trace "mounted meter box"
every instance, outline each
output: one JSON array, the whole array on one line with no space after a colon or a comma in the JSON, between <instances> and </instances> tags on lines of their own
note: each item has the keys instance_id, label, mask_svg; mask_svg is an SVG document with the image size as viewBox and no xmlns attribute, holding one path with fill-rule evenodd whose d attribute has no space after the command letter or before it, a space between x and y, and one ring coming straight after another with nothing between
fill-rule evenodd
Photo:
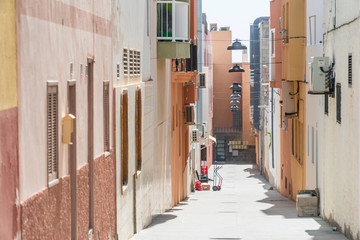
<instances>
[{"instance_id":1,"label":"mounted meter box","mask_svg":"<svg viewBox=\"0 0 360 240\"><path fill-rule=\"evenodd\" d=\"M321 69L322 67L324 71L328 71L329 67L329 58L327 57L313 57L312 56L310 64L309 62L310 80L310 90L307 92L310 94L323 94L328 93L330 92L329 88L329 84L327 84L327 73L323 72Z\"/></svg>"},{"instance_id":2,"label":"mounted meter box","mask_svg":"<svg viewBox=\"0 0 360 240\"><path fill-rule=\"evenodd\" d=\"M287 81L283 81L282 83L283 95L283 108L285 115L285 117L290 118L297 116L297 114L295 106L295 99L294 86L294 82Z\"/></svg>"}]
</instances>

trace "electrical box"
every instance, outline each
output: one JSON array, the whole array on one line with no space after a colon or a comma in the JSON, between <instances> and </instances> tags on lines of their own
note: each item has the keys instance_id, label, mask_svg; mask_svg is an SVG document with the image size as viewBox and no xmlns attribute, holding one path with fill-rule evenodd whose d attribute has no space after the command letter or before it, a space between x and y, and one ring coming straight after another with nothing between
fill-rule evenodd
<instances>
[{"instance_id":1,"label":"electrical box","mask_svg":"<svg viewBox=\"0 0 360 240\"><path fill-rule=\"evenodd\" d=\"M313 57L312 56L310 64L309 62L310 80L310 89L308 93L311 94L320 94L329 93L329 84L327 84L327 73L324 73L321 69L322 67L325 72L329 69L329 58L327 57Z\"/></svg>"},{"instance_id":2,"label":"electrical box","mask_svg":"<svg viewBox=\"0 0 360 240\"><path fill-rule=\"evenodd\" d=\"M282 83L283 95L283 108L285 117L290 118L295 117L297 114L295 106L295 97L294 82L287 81L283 81Z\"/></svg>"},{"instance_id":3,"label":"electrical box","mask_svg":"<svg viewBox=\"0 0 360 240\"><path fill-rule=\"evenodd\" d=\"M65 144L70 144L72 143L71 139L71 135L74 129L74 124L75 116L71 114L67 114L67 115L63 117L62 122L62 143Z\"/></svg>"}]
</instances>

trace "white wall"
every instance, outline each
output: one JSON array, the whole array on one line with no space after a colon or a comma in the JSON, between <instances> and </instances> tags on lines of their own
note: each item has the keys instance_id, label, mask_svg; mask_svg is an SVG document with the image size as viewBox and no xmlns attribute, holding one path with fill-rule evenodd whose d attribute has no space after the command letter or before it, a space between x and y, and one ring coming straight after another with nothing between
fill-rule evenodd
<instances>
[{"instance_id":1,"label":"white wall","mask_svg":"<svg viewBox=\"0 0 360 240\"><path fill-rule=\"evenodd\" d=\"M353 82L352 87L348 87L348 67L347 65L348 53L353 53L353 66L359 66L359 47L360 27L359 20L346 24L359 16L360 2L355 0L338 0L336 3L336 12L334 8L335 1L324 1L324 23L326 33L324 37L325 41L324 47L325 55L329 57L331 62L335 61L336 83L341 83L341 123L336 123L336 98L329 98L329 114L324 117L324 150L322 171L324 174L322 177L324 182L321 199L322 215L326 218L334 221L341 226L342 230L346 229L346 233L351 233L355 239L359 233L359 143L359 105L360 79L358 67L353 67ZM331 21L336 13L336 25L337 29L333 31L333 24Z\"/></svg>"},{"instance_id":2,"label":"white wall","mask_svg":"<svg viewBox=\"0 0 360 240\"><path fill-rule=\"evenodd\" d=\"M113 13L114 20L113 35L113 72L116 77L116 63L120 64L121 68L119 80L114 77L114 84L116 88L116 135L117 147L116 151L117 177L117 228L119 239L128 239L134 232L134 203L136 207L136 230L139 231L152 222L153 217L164 212L171 207L171 168L170 113L170 62L166 60L157 60L156 42L156 2L152 1L136 0L131 1L121 0L114 2ZM120 98L122 89L128 89L129 96L129 181L127 189L122 194L120 184L121 174L121 139ZM135 92L136 86L141 86L142 90L143 115L142 152L143 160L142 171L134 182L135 166L135 121ZM141 51L141 76L132 78L124 76L122 60L123 56L123 48L129 48ZM134 201L134 191L136 191L136 203ZM147 15L152 22L148 23ZM148 24L150 27L148 36Z\"/></svg>"}]
</instances>

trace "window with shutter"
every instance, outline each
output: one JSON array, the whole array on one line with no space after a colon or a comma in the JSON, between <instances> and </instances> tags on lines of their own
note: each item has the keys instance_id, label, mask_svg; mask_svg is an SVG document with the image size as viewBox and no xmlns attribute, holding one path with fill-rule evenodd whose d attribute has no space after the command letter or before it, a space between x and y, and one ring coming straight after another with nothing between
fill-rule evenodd
<instances>
[{"instance_id":1,"label":"window with shutter","mask_svg":"<svg viewBox=\"0 0 360 240\"><path fill-rule=\"evenodd\" d=\"M122 93L121 102L121 146L122 144L121 152L121 156L122 156L121 160L122 172L121 170L122 176L122 186L126 186L128 183L128 92L125 88Z\"/></svg>"},{"instance_id":2,"label":"window with shutter","mask_svg":"<svg viewBox=\"0 0 360 240\"><path fill-rule=\"evenodd\" d=\"M104 151L109 152L110 150L110 142L109 123L109 100L109 81L104 81L103 86L103 119L104 141Z\"/></svg>"},{"instance_id":3,"label":"window with shutter","mask_svg":"<svg viewBox=\"0 0 360 240\"><path fill-rule=\"evenodd\" d=\"M58 178L58 88L57 83L48 83L47 92L47 154L48 176L48 181L49 183L54 180Z\"/></svg>"},{"instance_id":4,"label":"window with shutter","mask_svg":"<svg viewBox=\"0 0 360 240\"><path fill-rule=\"evenodd\" d=\"M141 91L141 87L139 85L136 90L136 171L141 171L142 165L142 101L141 97L142 97Z\"/></svg>"}]
</instances>

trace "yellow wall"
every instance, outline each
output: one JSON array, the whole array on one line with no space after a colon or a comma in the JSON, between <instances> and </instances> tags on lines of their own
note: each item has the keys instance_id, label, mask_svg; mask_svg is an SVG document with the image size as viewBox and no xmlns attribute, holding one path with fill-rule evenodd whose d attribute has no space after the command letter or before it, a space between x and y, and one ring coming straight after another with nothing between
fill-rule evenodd
<instances>
[{"instance_id":1,"label":"yellow wall","mask_svg":"<svg viewBox=\"0 0 360 240\"><path fill-rule=\"evenodd\" d=\"M1 68L0 73L0 111L3 110L15 107L17 106L17 90L16 55L16 6L16 0L7 0L5 1L0 1L0 64Z\"/></svg>"}]
</instances>

